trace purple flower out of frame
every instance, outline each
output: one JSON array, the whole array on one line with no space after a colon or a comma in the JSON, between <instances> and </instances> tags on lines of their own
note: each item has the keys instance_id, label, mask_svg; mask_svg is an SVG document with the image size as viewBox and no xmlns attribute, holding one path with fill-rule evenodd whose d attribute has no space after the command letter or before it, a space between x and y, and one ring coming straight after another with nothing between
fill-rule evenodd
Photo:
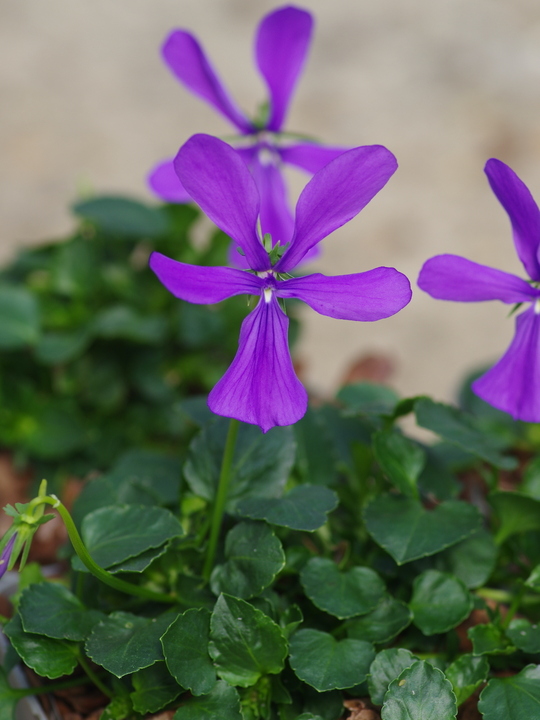
<instances>
[{"instance_id":1,"label":"purple flower out of frame","mask_svg":"<svg viewBox=\"0 0 540 720\"><path fill-rule=\"evenodd\" d=\"M275 242L285 243L291 239L294 227L294 220L287 201L287 193L280 170L283 163L290 164L313 174L348 148L322 146L309 141L293 142L280 136L291 98L309 49L313 26L313 19L310 13L296 7L288 6L276 10L265 16L258 27L255 40L255 58L257 66L267 85L269 93L268 116L258 121L251 120L239 109L229 95L195 37L185 30L174 30L166 40L162 52L165 62L176 78L192 92L206 101L230 121L240 134L239 142L234 145L250 169L260 192L261 202L260 214L265 226ZM188 202L193 199L175 172L171 158L155 167L149 177L150 188L162 199L171 202ZM244 259L233 250L234 264L245 267Z\"/></svg>"},{"instance_id":2,"label":"purple flower out of frame","mask_svg":"<svg viewBox=\"0 0 540 720\"><path fill-rule=\"evenodd\" d=\"M510 218L516 251L529 277L529 282L509 273L476 263L456 255L442 255L432 258L425 263L418 278L418 286L435 298L440 299L467 302L498 300L508 304L528 303L529 307L517 317L515 335L505 354L494 366L472 384L473 392L492 406L508 413L518 420L540 423L540 211L529 190L512 169L497 159L491 159L486 163L485 171L492 190Z\"/></svg>"},{"instance_id":3,"label":"purple flower out of frame","mask_svg":"<svg viewBox=\"0 0 540 720\"><path fill-rule=\"evenodd\" d=\"M230 367L208 396L208 405L214 413L258 425L264 433L273 427L293 424L303 416L307 408L307 393L295 374L288 347L288 320L277 299L298 298L318 312L335 318L362 321L374 321L394 315L411 300L409 279L393 268L380 267L363 273L330 277L318 273L296 278L289 274L317 243L357 215L387 182L398 167L394 156L382 146L358 147L345 152L314 175L302 192L296 207L295 229L290 244L273 265L258 233L259 217L262 233L266 233L258 189L246 165L234 149L219 139L206 135L195 135L180 149L174 164L181 181L208 217L241 247L250 271L226 267L200 267L178 262L154 251L150 258L150 266L167 289L182 300L200 304L212 304L239 294L258 296L259 302L242 323L237 353Z\"/></svg>"}]
</instances>

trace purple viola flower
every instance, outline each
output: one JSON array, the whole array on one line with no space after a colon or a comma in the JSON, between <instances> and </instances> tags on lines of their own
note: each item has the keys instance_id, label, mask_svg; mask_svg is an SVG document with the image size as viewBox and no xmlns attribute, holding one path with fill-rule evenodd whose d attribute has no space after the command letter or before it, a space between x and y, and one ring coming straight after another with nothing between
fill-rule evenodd
<instances>
[{"instance_id":1,"label":"purple viola flower","mask_svg":"<svg viewBox=\"0 0 540 720\"><path fill-rule=\"evenodd\" d=\"M270 237L258 233L259 218L262 234L268 231L261 213L261 200L253 177L236 151L220 140L206 135L194 135L180 150L175 160L175 168L184 186L212 221L234 240L244 255L250 270L222 267L199 267L175 261L155 252L150 256L150 266L167 289L179 298L193 303L212 304L239 294L258 296L259 300L242 325L237 354L228 370L210 393L207 404L214 413L259 425L264 433L276 425L291 425L303 416L307 407L307 394L294 372L288 346L288 320L277 299L298 298L318 312L335 318L363 321L375 321L395 314L410 301L411 291L408 279L393 268L380 267L363 273L332 277L316 274L295 278L289 274L317 243L357 215L387 182L397 167L395 157L382 146L360 147L347 151L318 171L305 187L297 203L295 227L290 244L273 246Z\"/></svg>"},{"instance_id":2,"label":"purple viola flower","mask_svg":"<svg viewBox=\"0 0 540 720\"><path fill-rule=\"evenodd\" d=\"M8 568L11 557L13 550L17 537L17 533L14 533L9 540L3 550L0 556L0 578L4 575Z\"/></svg>"},{"instance_id":3,"label":"purple viola flower","mask_svg":"<svg viewBox=\"0 0 540 720\"><path fill-rule=\"evenodd\" d=\"M540 211L528 188L508 166L495 158L486 162L485 171L493 192L508 214L511 223L516 251L530 279L526 281L512 274L485 266L455 255L443 255L432 258L425 263L419 275L418 284L421 289L438 299L468 302L499 300L508 304L528 304L528 308L516 317L516 333L505 354L492 368L473 383L472 388L477 395L492 406L508 413L518 420L540 423Z\"/></svg>"},{"instance_id":4,"label":"purple viola flower","mask_svg":"<svg viewBox=\"0 0 540 720\"><path fill-rule=\"evenodd\" d=\"M210 104L230 122L240 134L235 146L254 176L261 198L260 216L275 242L285 243L291 239L294 226L293 217L288 205L286 188L281 173L281 167L285 162L313 174L348 148L322 146L306 140L294 141L280 134L294 89L308 52L313 26L312 14L291 5L273 11L262 19L255 38L255 57L258 68L268 87L269 102L262 117L253 121L241 111L230 97L195 37L185 30L174 30L166 40L162 50L165 62L176 78L192 92ZM193 199L175 172L171 158L155 167L149 177L150 187L161 199L172 202L187 202ZM235 254L234 261L241 267L245 265L241 256Z\"/></svg>"}]
</instances>

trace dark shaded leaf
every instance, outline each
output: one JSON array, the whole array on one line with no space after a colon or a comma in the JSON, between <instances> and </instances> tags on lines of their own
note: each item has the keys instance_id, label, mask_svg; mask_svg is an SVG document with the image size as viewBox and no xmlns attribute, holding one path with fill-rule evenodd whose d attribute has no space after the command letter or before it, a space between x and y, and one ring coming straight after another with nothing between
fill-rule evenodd
<instances>
[{"instance_id":1,"label":"dark shaded leaf","mask_svg":"<svg viewBox=\"0 0 540 720\"><path fill-rule=\"evenodd\" d=\"M347 635L352 638L380 644L389 642L407 627L412 622L412 613L406 604L386 594L374 610L360 618L352 621L347 626Z\"/></svg>"},{"instance_id":2,"label":"dark shaded leaf","mask_svg":"<svg viewBox=\"0 0 540 720\"><path fill-rule=\"evenodd\" d=\"M236 513L243 517L248 517L252 519L266 520L268 523L297 530L312 532L323 526L327 519L327 514L336 508L339 502L337 495L331 490L323 486L311 485L301 485L294 488L282 498L247 498L239 502L236 507Z\"/></svg>"},{"instance_id":3,"label":"dark shaded leaf","mask_svg":"<svg viewBox=\"0 0 540 720\"><path fill-rule=\"evenodd\" d=\"M165 661L171 674L180 685L188 689L195 695L204 695L210 693L216 684L216 673L208 652L208 647L210 628L210 612L205 609L198 609L192 608L177 617L164 634L161 639Z\"/></svg>"},{"instance_id":4,"label":"dark shaded leaf","mask_svg":"<svg viewBox=\"0 0 540 720\"><path fill-rule=\"evenodd\" d=\"M371 701L376 705L382 705L384 701L384 697L391 682L397 678L407 668L413 665L417 659L410 651L403 648L391 648L380 651L371 664L369 671L368 684Z\"/></svg>"}]
</instances>

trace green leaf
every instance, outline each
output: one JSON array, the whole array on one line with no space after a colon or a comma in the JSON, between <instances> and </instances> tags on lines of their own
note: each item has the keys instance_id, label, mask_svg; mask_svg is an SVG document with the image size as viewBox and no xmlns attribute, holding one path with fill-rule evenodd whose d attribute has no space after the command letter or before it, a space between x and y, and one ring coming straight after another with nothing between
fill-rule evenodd
<instances>
[{"instance_id":1,"label":"green leaf","mask_svg":"<svg viewBox=\"0 0 540 720\"><path fill-rule=\"evenodd\" d=\"M38 675L47 677L51 679L55 679L64 675L70 675L78 664L77 657L77 644L50 638L40 635L25 632L19 615L15 615L4 627L4 631L18 654L26 665L35 671Z\"/></svg>"},{"instance_id":2,"label":"green leaf","mask_svg":"<svg viewBox=\"0 0 540 720\"><path fill-rule=\"evenodd\" d=\"M478 510L473 506L465 502L450 500L442 503L432 510L427 510L418 502L411 498L385 494L376 497L364 507L363 516L368 531L375 541L389 553L399 565L439 552L455 544L469 536L479 529L482 519Z\"/></svg>"},{"instance_id":3,"label":"green leaf","mask_svg":"<svg viewBox=\"0 0 540 720\"><path fill-rule=\"evenodd\" d=\"M249 498L242 500L237 504L235 512L241 516L253 519L264 520L271 524L285 527L296 530L312 532L323 526L327 519L327 514L336 508L339 502L337 495L331 490L321 485L301 485L294 488L282 498Z\"/></svg>"},{"instance_id":4,"label":"green leaf","mask_svg":"<svg viewBox=\"0 0 540 720\"><path fill-rule=\"evenodd\" d=\"M336 475L337 458L331 439L319 410L309 408L301 420L294 425L294 431L297 444L296 465L299 475L303 482L315 485L330 485L334 482Z\"/></svg>"},{"instance_id":5,"label":"green leaf","mask_svg":"<svg viewBox=\"0 0 540 720\"><path fill-rule=\"evenodd\" d=\"M71 207L74 213L98 225L100 229L106 232L136 238L153 238L165 234L168 229L167 217L161 208L149 206L138 201L119 196L110 195L98 197L76 203Z\"/></svg>"},{"instance_id":6,"label":"green leaf","mask_svg":"<svg viewBox=\"0 0 540 720\"><path fill-rule=\"evenodd\" d=\"M222 594L218 599L211 618L211 625L209 651L219 676L231 684L247 687L254 685L265 674L277 674L282 670L287 652L287 642L279 626L262 612L243 600Z\"/></svg>"},{"instance_id":7,"label":"green leaf","mask_svg":"<svg viewBox=\"0 0 540 720\"><path fill-rule=\"evenodd\" d=\"M158 548L169 540L183 535L183 529L176 517L169 511L164 508L127 505L105 507L94 511L84 518L81 531L84 543L91 556L98 565L105 568L121 563L130 558L136 557L150 548ZM84 570L84 567L78 558L72 563L75 570Z\"/></svg>"},{"instance_id":8,"label":"green leaf","mask_svg":"<svg viewBox=\"0 0 540 720\"><path fill-rule=\"evenodd\" d=\"M176 699L183 690L169 673L164 662L157 662L152 666L138 671L132 675L132 679L134 690L130 695L134 710L141 713L155 712L161 709Z\"/></svg>"},{"instance_id":9,"label":"green leaf","mask_svg":"<svg viewBox=\"0 0 540 720\"><path fill-rule=\"evenodd\" d=\"M159 661L164 659L160 639L175 618L171 612L156 618L146 618L120 611L113 613L94 627L86 642L86 652L92 660L119 678L150 666Z\"/></svg>"},{"instance_id":10,"label":"green leaf","mask_svg":"<svg viewBox=\"0 0 540 720\"><path fill-rule=\"evenodd\" d=\"M340 390L337 395L337 399L344 404L346 408L354 412L369 415L390 415L399 401L399 396L391 389L386 386L365 382L347 385Z\"/></svg>"},{"instance_id":11,"label":"green leaf","mask_svg":"<svg viewBox=\"0 0 540 720\"><path fill-rule=\"evenodd\" d=\"M536 624L531 624L527 619L513 619L505 632L515 646L526 653L533 654L540 653L540 627Z\"/></svg>"},{"instance_id":12,"label":"green leaf","mask_svg":"<svg viewBox=\"0 0 540 720\"><path fill-rule=\"evenodd\" d=\"M142 315L128 305L115 305L107 308L98 313L95 317L92 329L95 334L107 339L119 339L142 343L156 344L162 342L167 332L167 321L165 317L160 315Z\"/></svg>"},{"instance_id":13,"label":"green leaf","mask_svg":"<svg viewBox=\"0 0 540 720\"><path fill-rule=\"evenodd\" d=\"M514 469L517 462L515 458L504 456L499 452L498 442L493 440L491 436L478 429L474 424L473 418L457 408L434 402L428 398L421 398L415 404L415 411L417 424L441 436L447 441L501 469Z\"/></svg>"},{"instance_id":14,"label":"green leaf","mask_svg":"<svg viewBox=\"0 0 540 720\"><path fill-rule=\"evenodd\" d=\"M426 456L424 452L416 443L394 430L382 430L373 435L373 448L375 456L383 472L400 492L409 497L418 498L417 482L426 462Z\"/></svg>"},{"instance_id":15,"label":"green leaf","mask_svg":"<svg viewBox=\"0 0 540 720\"><path fill-rule=\"evenodd\" d=\"M302 570L300 577L301 582L308 597L318 608L341 619L363 615L375 609L385 592L385 584L376 572L366 567L354 567L348 571L342 573L336 564L328 559L315 557L309 560Z\"/></svg>"},{"instance_id":16,"label":"green leaf","mask_svg":"<svg viewBox=\"0 0 540 720\"><path fill-rule=\"evenodd\" d=\"M493 571L497 559L498 549L491 534L482 527L478 532L453 546L439 555L436 562L439 569L450 573L456 576L469 588L476 588L485 584Z\"/></svg>"},{"instance_id":17,"label":"green leaf","mask_svg":"<svg viewBox=\"0 0 540 720\"><path fill-rule=\"evenodd\" d=\"M166 544L156 549L155 548L147 550L133 558L130 558L118 564L110 566L107 568L109 572L113 574L129 572L132 573L142 573L158 558L165 554L170 544ZM85 567L83 571L88 571Z\"/></svg>"},{"instance_id":18,"label":"green leaf","mask_svg":"<svg viewBox=\"0 0 540 720\"><path fill-rule=\"evenodd\" d=\"M413 665L417 659L409 650L402 648L390 648L379 652L373 661L370 667L368 679L368 685L371 701L376 705L382 705L384 701L384 697L391 682L397 678L406 669Z\"/></svg>"},{"instance_id":19,"label":"green leaf","mask_svg":"<svg viewBox=\"0 0 540 720\"><path fill-rule=\"evenodd\" d=\"M231 482L227 507L228 511L232 511L239 500L249 497L280 497L294 461L295 453L295 444L293 430L289 427L276 427L263 435L255 425L241 424L236 444L231 472ZM206 500L213 501L216 492L229 422L224 419L219 419L203 429L192 441L184 468L184 475L192 491Z\"/></svg>"},{"instance_id":20,"label":"green leaf","mask_svg":"<svg viewBox=\"0 0 540 720\"><path fill-rule=\"evenodd\" d=\"M480 624L468 629L467 634L473 645L473 655L478 656L488 654L509 654L515 651L515 647L511 646L501 629L497 626L492 624Z\"/></svg>"},{"instance_id":21,"label":"green leaf","mask_svg":"<svg viewBox=\"0 0 540 720\"><path fill-rule=\"evenodd\" d=\"M302 629L293 635L290 642L290 653L289 662L297 677L320 692L353 687L361 683L366 679L370 665L375 655L375 650L371 644L362 640L346 639L338 642L330 634L316 630L308 629Z\"/></svg>"},{"instance_id":22,"label":"green leaf","mask_svg":"<svg viewBox=\"0 0 540 720\"><path fill-rule=\"evenodd\" d=\"M81 602L66 588L58 583L45 582L30 585L22 594L19 606L19 611L25 632L38 634L53 638L80 641L84 640L97 622L103 618L103 614L95 610L87 610Z\"/></svg>"},{"instance_id":23,"label":"green leaf","mask_svg":"<svg viewBox=\"0 0 540 720\"><path fill-rule=\"evenodd\" d=\"M374 610L360 618L351 622L347 626L347 635L352 638L380 644L387 643L404 630L410 623L412 619L412 613L406 604L386 594Z\"/></svg>"},{"instance_id":24,"label":"green leaf","mask_svg":"<svg viewBox=\"0 0 540 720\"><path fill-rule=\"evenodd\" d=\"M457 713L456 698L453 692L451 683L446 679L444 673L427 662L423 661L418 661L406 669L390 684L381 713L382 720L405 720L409 719L428 720L455 720Z\"/></svg>"},{"instance_id":25,"label":"green leaf","mask_svg":"<svg viewBox=\"0 0 540 720\"><path fill-rule=\"evenodd\" d=\"M129 696L125 695L114 697L101 714L99 720L129 720L130 716L132 716L133 710L131 699Z\"/></svg>"},{"instance_id":26,"label":"green leaf","mask_svg":"<svg viewBox=\"0 0 540 720\"><path fill-rule=\"evenodd\" d=\"M540 716L540 665L529 665L517 674L504 678L492 678L480 695L478 707L483 716L484 720L531 720Z\"/></svg>"},{"instance_id":27,"label":"green leaf","mask_svg":"<svg viewBox=\"0 0 540 720\"><path fill-rule=\"evenodd\" d=\"M95 247L91 240L78 236L69 241L58 245L52 268L52 282L54 290L63 295L83 297L96 291L96 287L101 279L99 263Z\"/></svg>"},{"instance_id":28,"label":"green leaf","mask_svg":"<svg viewBox=\"0 0 540 720\"><path fill-rule=\"evenodd\" d=\"M529 587L536 592L540 592L540 565L537 565L532 571L525 583Z\"/></svg>"},{"instance_id":29,"label":"green leaf","mask_svg":"<svg viewBox=\"0 0 540 720\"><path fill-rule=\"evenodd\" d=\"M165 661L170 672L180 685L190 690L195 695L203 695L211 692L216 683L216 673L208 652L208 647L210 628L210 612L205 609L198 609L192 608L179 615L167 630L161 639Z\"/></svg>"},{"instance_id":30,"label":"green leaf","mask_svg":"<svg viewBox=\"0 0 540 720\"><path fill-rule=\"evenodd\" d=\"M540 501L516 492L496 491L489 495L489 501L495 511L500 522L500 526L495 539L497 544L501 544L512 535L533 530L540 530Z\"/></svg>"},{"instance_id":31,"label":"green leaf","mask_svg":"<svg viewBox=\"0 0 540 720\"><path fill-rule=\"evenodd\" d=\"M285 556L281 543L269 526L263 523L249 522L241 522L228 532L225 542L225 563L214 568L211 577L211 589L217 596L222 592L241 598L247 599L257 595L270 585L276 576L283 568L285 564Z\"/></svg>"},{"instance_id":32,"label":"green leaf","mask_svg":"<svg viewBox=\"0 0 540 720\"><path fill-rule=\"evenodd\" d=\"M413 613L413 622L426 636L446 632L466 619L473 609L473 600L471 594L463 583L451 575L435 570L428 570L415 578L413 585L413 593L409 606Z\"/></svg>"},{"instance_id":33,"label":"green leaf","mask_svg":"<svg viewBox=\"0 0 540 720\"><path fill-rule=\"evenodd\" d=\"M154 451L143 449L132 449L121 455L113 467L109 476L114 483L129 485L133 488L139 489L155 498L156 504L174 504L178 502L182 469L181 462L177 457Z\"/></svg>"},{"instance_id":34,"label":"green leaf","mask_svg":"<svg viewBox=\"0 0 540 720\"><path fill-rule=\"evenodd\" d=\"M39 339L40 333L40 313L36 298L27 288L0 285L0 350L16 350L35 345Z\"/></svg>"},{"instance_id":35,"label":"green leaf","mask_svg":"<svg viewBox=\"0 0 540 720\"><path fill-rule=\"evenodd\" d=\"M457 699L457 705L460 706L487 678L490 668L489 664L485 657L476 657L470 654L464 654L459 657L446 669L445 673L448 680L452 683L453 689Z\"/></svg>"},{"instance_id":36,"label":"green leaf","mask_svg":"<svg viewBox=\"0 0 540 720\"><path fill-rule=\"evenodd\" d=\"M15 716L15 710L20 697L16 689L11 687L6 673L3 667L0 666L0 720L14 720Z\"/></svg>"},{"instance_id":37,"label":"green leaf","mask_svg":"<svg viewBox=\"0 0 540 720\"><path fill-rule=\"evenodd\" d=\"M173 720L243 720L243 716L240 708L240 699L238 693L235 688L231 687L222 681L219 681L212 692L207 695L189 700L180 707L174 715Z\"/></svg>"},{"instance_id":38,"label":"green leaf","mask_svg":"<svg viewBox=\"0 0 540 720\"><path fill-rule=\"evenodd\" d=\"M73 332L55 333L53 332L45 334L41 337L35 348L35 356L38 361L47 365L54 365L69 362L83 353L90 343L92 338L91 333L87 327L82 327Z\"/></svg>"},{"instance_id":39,"label":"green leaf","mask_svg":"<svg viewBox=\"0 0 540 720\"><path fill-rule=\"evenodd\" d=\"M71 404L53 400L53 401L44 406L37 408L25 425L24 435L21 439L21 445L31 454L43 459L54 460L64 457L83 447L87 442L87 431L82 417L78 408Z\"/></svg>"}]
</instances>

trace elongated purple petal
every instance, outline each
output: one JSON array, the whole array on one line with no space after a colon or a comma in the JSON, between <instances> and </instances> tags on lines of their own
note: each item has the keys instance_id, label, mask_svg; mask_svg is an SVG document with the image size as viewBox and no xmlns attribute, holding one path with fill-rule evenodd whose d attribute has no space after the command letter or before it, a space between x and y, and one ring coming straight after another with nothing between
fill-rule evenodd
<instances>
[{"instance_id":1,"label":"elongated purple petal","mask_svg":"<svg viewBox=\"0 0 540 720\"><path fill-rule=\"evenodd\" d=\"M540 265L538 256L540 244L540 211L528 188L515 173L512 169L497 159L491 159L486 163L485 171L492 189L499 201L507 212L512 226L514 242L518 256L523 264L530 278L534 280L540 280Z\"/></svg>"},{"instance_id":2,"label":"elongated purple petal","mask_svg":"<svg viewBox=\"0 0 540 720\"><path fill-rule=\"evenodd\" d=\"M310 248L314 247L318 242L356 216L387 182L397 168L397 161L390 151L381 146L364 146L347 151L325 166L313 176L300 195L296 208L296 224L295 233L289 248L274 268L281 272L292 270L299 262Z\"/></svg>"},{"instance_id":3,"label":"elongated purple petal","mask_svg":"<svg viewBox=\"0 0 540 720\"><path fill-rule=\"evenodd\" d=\"M263 149L254 161L251 168L261 199L260 220L262 233L271 233L273 244L279 242L283 245L292 239L294 228L294 220L287 201L287 191L280 170L270 152L266 156Z\"/></svg>"},{"instance_id":4,"label":"elongated purple petal","mask_svg":"<svg viewBox=\"0 0 540 720\"><path fill-rule=\"evenodd\" d=\"M467 302L494 300L499 300L505 303L517 303L529 301L540 295L540 291L536 289L522 279L512 274L477 263L456 255L447 254L437 256L428 260L421 269L418 280L418 286L433 297L439 299Z\"/></svg>"},{"instance_id":5,"label":"elongated purple petal","mask_svg":"<svg viewBox=\"0 0 540 720\"><path fill-rule=\"evenodd\" d=\"M411 298L412 292L407 277L393 268L380 267L366 272L348 275L328 277L318 273L279 282L276 294L280 297L300 299L318 312L333 318L360 321L376 321L393 315L407 305Z\"/></svg>"},{"instance_id":6,"label":"elongated purple petal","mask_svg":"<svg viewBox=\"0 0 540 720\"><path fill-rule=\"evenodd\" d=\"M493 406L512 415L516 419L528 422L540 422L540 315L531 307L516 318L516 333L507 351L497 364L472 384L473 391L482 399Z\"/></svg>"},{"instance_id":7,"label":"elongated purple petal","mask_svg":"<svg viewBox=\"0 0 540 720\"><path fill-rule=\"evenodd\" d=\"M231 99L206 56L202 48L194 36L183 30L175 30L167 38L162 48L162 55L171 72L192 92L205 100L226 117L242 133L250 133L254 131L252 125Z\"/></svg>"},{"instance_id":8,"label":"elongated purple petal","mask_svg":"<svg viewBox=\"0 0 540 720\"><path fill-rule=\"evenodd\" d=\"M148 177L148 185L156 195L166 202L177 203L187 203L192 200L180 181L175 171L173 163L173 159L168 159L155 167L150 173Z\"/></svg>"},{"instance_id":9,"label":"elongated purple petal","mask_svg":"<svg viewBox=\"0 0 540 720\"><path fill-rule=\"evenodd\" d=\"M264 282L257 276L235 268L198 266L188 264L173 260L157 252L153 252L150 257L149 265L163 285L173 294L180 299L197 304L213 304L238 294L260 294Z\"/></svg>"},{"instance_id":10,"label":"elongated purple petal","mask_svg":"<svg viewBox=\"0 0 540 720\"><path fill-rule=\"evenodd\" d=\"M249 423L259 425L262 431L266 432L274 426L290 425L298 421L305 414L307 407L307 393L295 374L289 352L287 334L289 321L272 295L268 303L263 296L255 309L247 316L242 325L238 351L230 367L209 395L208 405L214 413Z\"/></svg>"},{"instance_id":11,"label":"elongated purple petal","mask_svg":"<svg viewBox=\"0 0 540 720\"><path fill-rule=\"evenodd\" d=\"M351 148L341 147L329 147L313 143L301 143L293 145L279 148L280 154L284 163L291 164L313 174Z\"/></svg>"},{"instance_id":12,"label":"elongated purple petal","mask_svg":"<svg viewBox=\"0 0 540 720\"><path fill-rule=\"evenodd\" d=\"M189 139L180 149L174 161L175 169L183 185L189 194L211 220L227 234L243 249L249 268L256 270L264 270L269 268L269 259L257 235L257 223L260 207L260 199L254 180L241 156L231 147L217 138L208 135L198 134Z\"/></svg>"},{"instance_id":13,"label":"elongated purple petal","mask_svg":"<svg viewBox=\"0 0 540 720\"><path fill-rule=\"evenodd\" d=\"M266 128L276 132L281 129L293 91L306 58L312 33L313 21L311 14L296 7L287 6L270 13L260 23L256 38L255 52L257 65L268 86L270 94L270 115Z\"/></svg>"},{"instance_id":14,"label":"elongated purple petal","mask_svg":"<svg viewBox=\"0 0 540 720\"><path fill-rule=\"evenodd\" d=\"M8 541L1 554L0 559L0 578L4 575L7 570L9 563L17 537L17 533L15 532Z\"/></svg>"}]
</instances>

